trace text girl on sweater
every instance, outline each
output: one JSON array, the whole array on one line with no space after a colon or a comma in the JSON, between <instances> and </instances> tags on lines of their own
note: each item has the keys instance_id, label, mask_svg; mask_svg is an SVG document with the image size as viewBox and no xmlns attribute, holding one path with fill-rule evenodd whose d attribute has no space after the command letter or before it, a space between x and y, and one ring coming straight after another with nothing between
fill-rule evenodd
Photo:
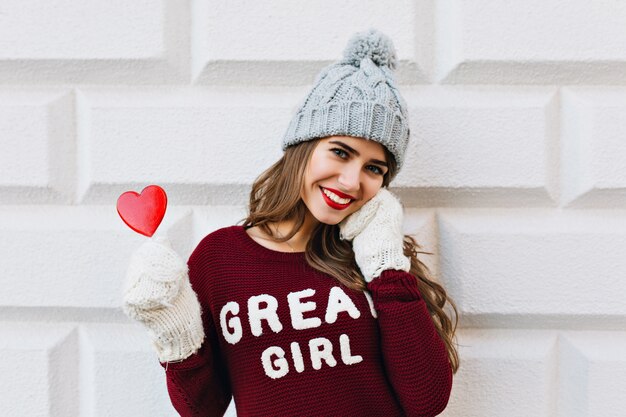
<instances>
[{"instance_id":1,"label":"text girl on sweater","mask_svg":"<svg viewBox=\"0 0 626 417\"><path fill-rule=\"evenodd\" d=\"M431 416L442 413L448 402L459 360L454 341L456 326L443 308L447 305L457 314L456 307L442 286L430 279L427 267L417 257L419 246L411 236L402 234L403 207L387 188L404 164L410 133L407 106L395 83L396 53L391 40L378 30L372 29L353 35L345 49L343 59L322 69L294 116L282 140L283 157L255 179L250 196L248 215L241 224L219 229L205 236L186 262L176 253L166 237L153 237L140 246L131 258L124 293L124 312L147 327L165 374L171 402L181 416L222 416L233 398L238 416Z\"/></svg>"}]
</instances>

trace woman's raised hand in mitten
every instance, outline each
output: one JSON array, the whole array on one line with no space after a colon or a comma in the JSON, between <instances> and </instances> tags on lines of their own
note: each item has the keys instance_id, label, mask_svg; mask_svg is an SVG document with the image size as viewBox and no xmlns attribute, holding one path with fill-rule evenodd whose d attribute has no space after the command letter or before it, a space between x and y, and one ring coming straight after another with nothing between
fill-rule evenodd
<instances>
[{"instance_id":1,"label":"woman's raised hand in mitten","mask_svg":"<svg viewBox=\"0 0 626 417\"><path fill-rule=\"evenodd\" d=\"M160 361L165 362L180 361L194 354L200 347L204 339L204 332L199 301L190 284L187 264L172 248L168 239L164 237L153 237L142 244L132 255L126 275L126 280L123 297L123 309L126 315L142 323L149 331Z\"/></svg>"},{"instance_id":2,"label":"woman's raised hand in mitten","mask_svg":"<svg viewBox=\"0 0 626 417\"><path fill-rule=\"evenodd\" d=\"M356 261L365 279L368 283L379 276L384 270L391 269L402 270L408 272L410 268L410 258L404 255L402 226L403 220L403 210L400 202L387 188L381 188L378 193L358 210L347 217L340 224L340 236L342 240L352 241Z\"/></svg>"}]
</instances>

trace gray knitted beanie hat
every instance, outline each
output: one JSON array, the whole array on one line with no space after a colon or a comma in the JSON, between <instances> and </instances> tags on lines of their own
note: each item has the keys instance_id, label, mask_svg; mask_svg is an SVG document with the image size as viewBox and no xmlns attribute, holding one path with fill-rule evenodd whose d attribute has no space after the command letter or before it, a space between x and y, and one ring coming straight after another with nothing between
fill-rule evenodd
<instances>
[{"instance_id":1,"label":"gray knitted beanie hat","mask_svg":"<svg viewBox=\"0 0 626 417\"><path fill-rule=\"evenodd\" d=\"M286 150L289 146L314 139L337 135L353 136L373 140L382 144L395 156L398 172L403 165L405 151L408 144L410 131L406 104L396 87L393 72L397 66L396 53L391 38L372 28L365 32L360 32L353 35L344 51L343 59L324 68L317 76L311 91L302 103L290 123L282 142L282 151Z\"/></svg>"}]
</instances>

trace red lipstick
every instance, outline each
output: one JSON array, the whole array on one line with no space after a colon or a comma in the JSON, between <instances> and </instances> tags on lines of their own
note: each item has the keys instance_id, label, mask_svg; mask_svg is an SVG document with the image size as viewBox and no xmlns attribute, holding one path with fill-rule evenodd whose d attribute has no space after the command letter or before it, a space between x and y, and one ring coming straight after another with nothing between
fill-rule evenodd
<instances>
[{"instance_id":1,"label":"red lipstick","mask_svg":"<svg viewBox=\"0 0 626 417\"><path fill-rule=\"evenodd\" d=\"M326 203L332 208L339 210L343 210L349 207L352 202L353 201L351 201L346 204L341 204L331 200L324 192L322 187L320 187L320 191ZM344 197L346 198L350 198L349 195L348 197Z\"/></svg>"},{"instance_id":2,"label":"red lipstick","mask_svg":"<svg viewBox=\"0 0 626 417\"><path fill-rule=\"evenodd\" d=\"M348 198L353 200L356 198L352 196L341 192L337 190L327 187L322 187L334 193L341 198Z\"/></svg>"}]
</instances>

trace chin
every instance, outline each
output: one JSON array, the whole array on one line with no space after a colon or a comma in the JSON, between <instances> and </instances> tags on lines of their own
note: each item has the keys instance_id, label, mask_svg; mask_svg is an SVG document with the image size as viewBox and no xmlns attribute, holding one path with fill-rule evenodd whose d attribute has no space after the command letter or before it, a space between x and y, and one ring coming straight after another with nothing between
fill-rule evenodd
<instances>
[{"instance_id":1,"label":"chin","mask_svg":"<svg viewBox=\"0 0 626 417\"><path fill-rule=\"evenodd\" d=\"M349 216L349 215L353 213L351 212L344 215L343 212L341 215L333 216L328 216L320 217L316 215L313 216L321 223L329 225L336 225L340 223Z\"/></svg>"},{"instance_id":2,"label":"chin","mask_svg":"<svg viewBox=\"0 0 626 417\"><path fill-rule=\"evenodd\" d=\"M345 217L336 219L325 219L327 218L321 219L316 217L316 218L320 223L328 225L336 225L340 223Z\"/></svg>"}]
</instances>

